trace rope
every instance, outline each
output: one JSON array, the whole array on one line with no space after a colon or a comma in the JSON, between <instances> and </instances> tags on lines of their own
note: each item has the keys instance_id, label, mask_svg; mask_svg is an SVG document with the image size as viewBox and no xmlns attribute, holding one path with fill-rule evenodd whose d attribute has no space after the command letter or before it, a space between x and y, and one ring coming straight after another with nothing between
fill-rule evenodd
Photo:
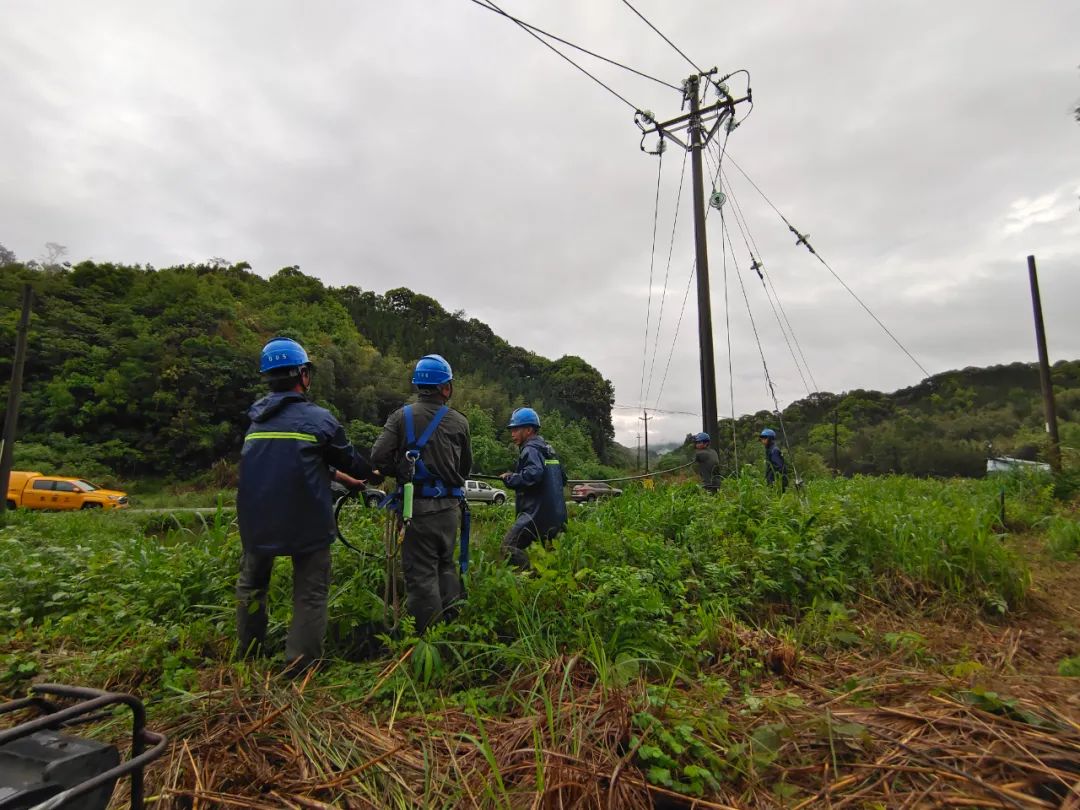
<instances>
[{"instance_id":1,"label":"rope","mask_svg":"<svg viewBox=\"0 0 1080 810\"><path fill-rule=\"evenodd\" d=\"M654 207L654 223L652 233L652 244L650 260L647 313L643 346L641 380L639 390L639 402L644 402L646 358L648 354L648 341L651 312L651 305L656 239L658 224L658 216L663 150L659 150L658 155L658 168Z\"/></svg>"},{"instance_id":2,"label":"rope","mask_svg":"<svg viewBox=\"0 0 1080 810\"><path fill-rule=\"evenodd\" d=\"M721 220L724 237L732 249L732 261L735 266L736 274L748 314L761 359L768 392L774 403L774 410L780 427L784 445L788 452L794 476L798 481L798 475L778 400L764 354L762 345L753 315L739 266L734 254L734 249L722 210L721 211Z\"/></svg>"},{"instance_id":3,"label":"rope","mask_svg":"<svg viewBox=\"0 0 1080 810\"><path fill-rule=\"evenodd\" d=\"M680 49L646 18L627 0L623 0L624 4L629 8L678 53L701 75L706 73L699 67Z\"/></svg>"},{"instance_id":4,"label":"rope","mask_svg":"<svg viewBox=\"0 0 1080 810\"><path fill-rule=\"evenodd\" d=\"M483 0L492 10L514 21L527 33L543 45L551 50L628 106L636 112L640 111L638 107L558 49L542 38L523 23L517 20L504 12L491 0ZM479 5L483 5L476 0L472 0Z\"/></svg>"},{"instance_id":5,"label":"rope","mask_svg":"<svg viewBox=\"0 0 1080 810\"><path fill-rule=\"evenodd\" d=\"M684 151L684 155L677 194L670 242L659 314L654 339L654 345L649 374L649 384L646 389L644 401L648 401L652 383L654 377L655 363L658 347L670 272L677 225L681 203L681 196L684 183L688 152Z\"/></svg>"},{"instance_id":6,"label":"rope","mask_svg":"<svg viewBox=\"0 0 1080 810\"><path fill-rule=\"evenodd\" d=\"M666 363L664 374L655 403L658 407L666 383L675 347L685 313L689 294L696 271L696 257L689 275L679 316ZM728 138L731 132L725 126L725 136L720 157L721 163L726 152ZM705 210L705 219L707 220L713 207L709 206ZM719 177L718 171L713 179L714 187ZM707 150L703 149L702 154L708 154Z\"/></svg>"},{"instance_id":7,"label":"rope","mask_svg":"<svg viewBox=\"0 0 1080 810\"><path fill-rule=\"evenodd\" d=\"M638 475L622 477L602 479L568 479L567 484L598 483L611 483L643 479L671 473L688 468L697 462L692 462L676 467ZM501 480L501 476L477 473L470 473L468 477L474 479L497 480Z\"/></svg>"},{"instance_id":8,"label":"rope","mask_svg":"<svg viewBox=\"0 0 1080 810\"><path fill-rule=\"evenodd\" d=\"M799 341L783 306L778 292L772 280L772 275L761 267L763 277L770 288L793 340L814 391L821 391L813 375ZM734 208L745 224L747 232L754 249L754 253L758 261L761 261L762 254L750 229L745 215L730 183L727 178L726 172L723 172L723 181L730 192Z\"/></svg>"},{"instance_id":9,"label":"rope","mask_svg":"<svg viewBox=\"0 0 1080 810\"><path fill-rule=\"evenodd\" d=\"M739 469L738 456L738 448L734 391L734 383L730 319L729 296L729 288L727 262L727 242L722 240L725 320L728 362L729 382L729 397L731 405L731 420L734 469L737 475Z\"/></svg>"},{"instance_id":10,"label":"rope","mask_svg":"<svg viewBox=\"0 0 1080 810\"><path fill-rule=\"evenodd\" d=\"M736 206L733 210L734 218L741 234L746 248L752 261L752 267L756 272L761 282L772 311L804 387L809 397L811 390L803 371L790 339L767 287L759 255L755 255L755 250L751 248L750 241L747 236L747 232L740 220L740 211ZM734 204L734 195L729 186L729 193Z\"/></svg>"},{"instance_id":11,"label":"rope","mask_svg":"<svg viewBox=\"0 0 1080 810\"><path fill-rule=\"evenodd\" d=\"M520 26L531 30L586 54L623 69L629 72L657 83L677 92L682 92L681 88L612 59L594 52L515 17L490 4L477 0L469 0L479 7L496 13L514 22Z\"/></svg>"},{"instance_id":12,"label":"rope","mask_svg":"<svg viewBox=\"0 0 1080 810\"><path fill-rule=\"evenodd\" d=\"M818 260L902 351L920 370L927 377L931 376L927 370L888 328L869 307L847 284L839 275L817 252L810 243L807 235L798 231L760 188L733 158L730 161L778 215L788 228L797 238L797 244L803 244L811 254L815 256Z\"/></svg>"}]
</instances>

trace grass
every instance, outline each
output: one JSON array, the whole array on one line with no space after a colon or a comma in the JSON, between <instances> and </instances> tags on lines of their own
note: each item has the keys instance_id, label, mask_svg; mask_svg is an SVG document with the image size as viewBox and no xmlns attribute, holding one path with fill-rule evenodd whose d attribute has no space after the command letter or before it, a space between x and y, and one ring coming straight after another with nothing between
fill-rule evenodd
<instances>
[{"instance_id":1,"label":"grass","mask_svg":"<svg viewBox=\"0 0 1080 810\"><path fill-rule=\"evenodd\" d=\"M189 745L159 779L157 787L178 801L200 790L233 795L309 795L324 803L384 806L517 806L526 794L597 806L645 807L665 796L766 797L778 805L810 790L790 746L812 732L836 770L867 746L852 724L806 708L826 699L799 678L830 683L828 700L847 693L866 696L894 683L866 671L870 655L918 670L934 663L925 638L912 626L875 636L859 623L862 605L944 607L971 617L1003 617L1023 608L1031 579L1026 562L1002 536L998 482L878 478L811 482L806 492L781 496L750 477L728 481L714 498L690 483L635 489L615 500L575 510L569 529L550 549L532 547L535 574L522 578L498 560L498 541L514 516L511 509L474 508L473 560L462 615L417 640L407 619L380 659L361 660L356 627L383 617L382 513L357 509L343 530L365 557L335 545L327 646L333 662L300 689L273 685L266 664L234 662L233 591L240 549L233 515L55 514L17 512L0 533L0 689L13 694L39 678L136 691L148 700L152 721ZM1008 483L1007 508L1019 524L1046 527L1048 543L1067 546L1076 523L1051 513L1044 486ZM291 589L289 564L277 565L271 587L270 646L282 647ZM303 779L281 773L289 757L306 761ZM856 668L821 664L842 654L864 662ZM793 713L806 725L791 726L783 717Z\"/></svg>"}]
</instances>

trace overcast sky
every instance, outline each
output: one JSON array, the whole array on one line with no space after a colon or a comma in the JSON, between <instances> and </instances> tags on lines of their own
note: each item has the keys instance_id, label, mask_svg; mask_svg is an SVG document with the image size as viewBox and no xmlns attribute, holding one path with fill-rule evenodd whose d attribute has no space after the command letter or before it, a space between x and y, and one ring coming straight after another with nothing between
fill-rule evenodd
<instances>
[{"instance_id":1,"label":"overcast sky","mask_svg":"<svg viewBox=\"0 0 1080 810\"><path fill-rule=\"evenodd\" d=\"M486 322L507 340L549 357L580 354L614 382L617 403L700 413L695 293L671 348L693 262L688 175L667 273L682 154L671 149L663 160L648 339L645 335L658 158L641 153L632 110L507 21L467 0L144 2L6 0L0 9L0 241L23 259L40 257L48 240L67 245L70 257L168 266L218 257L247 261L264 276L292 263L330 283L379 291L405 285ZM635 0L634 5L703 69L751 70L755 109L729 139L729 154L930 372L1035 358L1024 256L1038 256L1052 359L1080 357L1080 126L1070 113L1080 97L1080 4L1072 0L988 0L780 3ZM730 195L740 203L767 274L777 290L818 390L897 389L924 376L818 262L795 242L775 213L729 163ZM619 0L505 0L503 9L677 86L693 69ZM730 198L725 212L766 360L782 407L807 392L735 225ZM730 257L728 265L735 412L772 408L753 331ZM573 56L634 104L663 118L680 114L681 94L579 54ZM720 217L708 222L720 411L731 413ZM654 440L675 439L700 425L698 417L662 413L650 424ZM617 439L632 446L639 423L633 410L616 410Z\"/></svg>"}]
</instances>

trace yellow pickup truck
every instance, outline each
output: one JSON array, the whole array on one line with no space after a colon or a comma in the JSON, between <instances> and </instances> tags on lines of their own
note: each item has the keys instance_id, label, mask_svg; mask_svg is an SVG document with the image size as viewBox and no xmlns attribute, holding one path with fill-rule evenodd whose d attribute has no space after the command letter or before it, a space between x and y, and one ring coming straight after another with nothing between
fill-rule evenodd
<instances>
[{"instance_id":1,"label":"yellow pickup truck","mask_svg":"<svg viewBox=\"0 0 1080 810\"><path fill-rule=\"evenodd\" d=\"M109 509L127 508L129 504L127 493L119 491L102 489L83 479L44 475L38 472L11 471L9 480L6 505L8 509L20 508L50 510Z\"/></svg>"}]
</instances>

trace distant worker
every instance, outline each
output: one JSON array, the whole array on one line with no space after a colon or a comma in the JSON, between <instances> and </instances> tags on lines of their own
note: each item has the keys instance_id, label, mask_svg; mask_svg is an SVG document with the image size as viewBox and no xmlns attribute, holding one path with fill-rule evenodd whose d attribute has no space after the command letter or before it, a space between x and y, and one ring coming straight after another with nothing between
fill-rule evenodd
<instances>
[{"instance_id":1,"label":"distant worker","mask_svg":"<svg viewBox=\"0 0 1080 810\"><path fill-rule=\"evenodd\" d=\"M718 454L710 447L711 439L708 433L700 432L693 436L695 451L694 460L697 472L702 481L702 486L707 492L714 493L718 490L720 475Z\"/></svg>"},{"instance_id":2,"label":"distant worker","mask_svg":"<svg viewBox=\"0 0 1080 810\"><path fill-rule=\"evenodd\" d=\"M252 423L246 433L240 460L237 508L243 555L236 589L238 641L242 655L262 654L267 625L267 593L275 560L279 556L291 556L293 567L293 614L286 641L286 675L298 676L321 660L327 621L327 600L331 571L331 544L337 535L330 488L331 466L345 472L350 482L376 477L369 462L354 450L339 422L325 409L310 402L307 396L313 369L305 349L294 340L279 337L268 341L261 353L260 367L271 392L253 404L248 413Z\"/></svg>"},{"instance_id":3,"label":"distant worker","mask_svg":"<svg viewBox=\"0 0 1080 810\"><path fill-rule=\"evenodd\" d=\"M468 419L447 405L453 393L453 372L448 362L440 355L432 354L420 358L411 380L418 390L417 403L403 406L390 415L372 450L372 462L384 473L397 478L399 490L411 481L414 489L411 519L406 521L402 555L408 610L415 620L415 629L420 634L434 623L450 618L461 595L459 575L454 562L454 549L464 505L464 484L473 464Z\"/></svg>"},{"instance_id":4,"label":"distant worker","mask_svg":"<svg viewBox=\"0 0 1080 810\"><path fill-rule=\"evenodd\" d=\"M502 541L503 554L517 569L526 570L532 567L526 550L534 540L549 541L565 529L567 518L564 490L567 480L562 466L553 448L539 435L540 421L537 412L533 408L524 407L514 410L508 425L513 442L520 450L515 472L503 473L500 477L506 485L516 492L515 500L517 517Z\"/></svg>"},{"instance_id":5,"label":"distant worker","mask_svg":"<svg viewBox=\"0 0 1080 810\"><path fill-rule=\"evenodd\" d=\"M785 491L788 483L786 464L776 443L776 432L770 428L765 428L760 434L760 439L765 451L766 462L765 467L765 473L766 481L771 485L775 483L778 475L780 480L781 492Z\"/></svg>"}]
</instances>

